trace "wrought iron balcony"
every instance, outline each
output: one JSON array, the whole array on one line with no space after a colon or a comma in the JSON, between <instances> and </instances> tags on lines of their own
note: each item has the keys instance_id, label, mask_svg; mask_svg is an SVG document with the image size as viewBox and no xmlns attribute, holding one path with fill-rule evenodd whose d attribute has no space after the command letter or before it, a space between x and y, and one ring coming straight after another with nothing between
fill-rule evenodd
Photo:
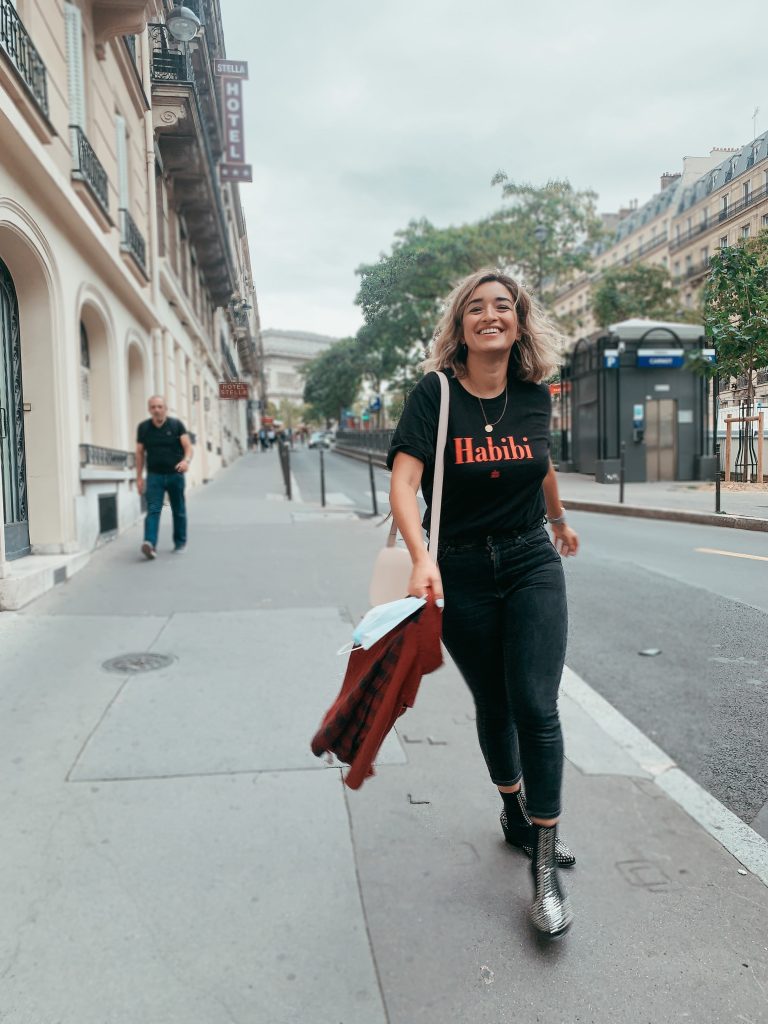
<instances>
[{"instance_id":1,"label":"wrought iron balcony","mask_svg":"<svg viewBox=\"0 0 768 1024\"><path fill-rule=\"evenodd\" d=\"M670 253L674 253L699 235L713 228L714 222L705 221L698 224L673 239L670 240L669 247Z\"/></svg>"},{"instance_id":2,"label":"wrought iron balcony","mask_svg":"<svg viewBox=\"0 0 768 1024\"><path fill-rule=\"evenodd\" d=\"M121 249L131 255L145 275L147 274L146 257L146 245L145 240L128 210L122 207L119 212L120 216Z\"/></svg>"},{"instance_id":3,"label":"wrought iron balcony","mask_svg":"<svg viewBox=\"0 0 768 1024\"><path fill-rule=\"evenodd\" d=\"M135 468L135 453L87 444L80 444L79 449L81 467L89 466L99 468L105 468L126 470Z\"/></svg>"},{"instance_id":4,"label":"wrought iron balcony","mask_svg":"<svg viewBox=\"0 0 768 1024\"><path fill-rule=\"evenodd\" d=\"M89 188L105 214L109 214L108 176L81 128L76 125L70 125L70 131L72 147L73 165L72 175L76 180L83 181Z\"/></svg>"},{"instance_id":5,"label":"wrought iron balcony","mask_svg":"<svg viewBox=\"0 0 768 1024\"><path fill-rule=\"evenodd\" d=\"M718 218L719 224L734 217L741 213L746 209L768 196L768 186L764 186L753 191L747 196L735 203L729 204L727 208L720 211Z\"/></svg>"},{"instance_id":6,"label":"wrought iron balcony","mask_svg":"<svg viewBox=\"0 0 768 1024\"><path fill-rule=\"evenodd\" d=\"M10 0L0 0L0 46L7 55L15 69L31 93L44 116L48 119L47 70Z\"/></svg>"}]
</instances>

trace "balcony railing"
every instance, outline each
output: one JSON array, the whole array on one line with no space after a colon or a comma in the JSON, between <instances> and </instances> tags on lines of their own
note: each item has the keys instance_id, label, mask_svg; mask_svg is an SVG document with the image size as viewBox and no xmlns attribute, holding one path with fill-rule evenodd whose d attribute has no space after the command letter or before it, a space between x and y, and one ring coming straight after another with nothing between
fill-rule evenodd
<instances>
[{"instance_id":1,"label":"balcony railing","mask_svg":"<svg viewBox=\"0 0 768 1024\"><path fill-rule=\"evenodd\" d=\"M94 467L126 470L135 468L135 453L127 451L113 449L86 444L80 444L79 449L81 467L89 466Z\"/></svg>"},{"instance_id":2,"label":"balcony railing","mask_svg":"<svg viewBox=\"0 0 768 1024\"><path fill-rule=\"evenodd\" d=\"M74 178L85 182L98 202L105 214L109 213L108 176L81 128L76 125L70 125L70 132L72 145L73 165L72 174Z\"/></svg>"},{"instance_id":3,"label":"balcony railing","mask_svg":"<svg viewBox=\"0 0 768 1024\"><path fill-rule=\"evenodd\" d=\"M122 207L119 212L120 216L121 249L131 255L145 275L147 271L146 262L146 245L145 240L128 210Z\"/></svg>"},{"instance_id":4,"label":"balcony railing","mask_svg":"<svg viewBox=\"0 0 768 1024\"><path fill-rule=\"evenodd\" d=\"M47 74L45 65L39 55L10 0L0 0L0 45L29 90L43 114L48 118Z\"/></svg>"},{"instance_id":5,"label":"balcony railing","mask_svg":"<svg viewBox=\"0 0 768 1024\"><path fill-rule=\"evenodd\" d=\"M670 253L673 253L688 243L693 239L712 228L714 222L705 221L696 225L680 235L671 240L669 245Z\"/></svg>"},{"instance_id":6,"label":"balcony railing","mask_svg":"<svg viewBox=\"0 0 768 1024\"><path fill-rule=\"evenodd\" d=\"M739 214L762 199L768 197L768 184L759 189L752 191L748 196L720 211L717 220L721 223Z\"/></svg>"}]
</instances>

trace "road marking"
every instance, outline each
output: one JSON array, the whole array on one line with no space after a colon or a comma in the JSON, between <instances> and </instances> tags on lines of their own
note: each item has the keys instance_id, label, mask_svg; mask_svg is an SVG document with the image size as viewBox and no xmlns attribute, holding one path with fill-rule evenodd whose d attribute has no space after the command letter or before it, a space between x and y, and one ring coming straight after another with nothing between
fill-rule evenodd
<instances>
[{"instance_id":1,"label":"road marking","mask_svg":"<svg viewBox=\"0 0 768 1024\"><path fill-rule=\"evenodd\" d=\"M355 505L355 501L347 495L342 492L328 492L326 495L326 500L328 504L332 505L349 507Z\"/></svg>"},{"instance_id":2,"label":"road marking","mask_svg":"<svg viewBox=\"0 0 768 1024\"><path fill-rule=\"evenodd\" d=\"M768 562L768 556L764 556L741 553L717 549L703 548L694 548L696 552L740 558L744 559L764 561Z\"/></svg>"}]
</instances>

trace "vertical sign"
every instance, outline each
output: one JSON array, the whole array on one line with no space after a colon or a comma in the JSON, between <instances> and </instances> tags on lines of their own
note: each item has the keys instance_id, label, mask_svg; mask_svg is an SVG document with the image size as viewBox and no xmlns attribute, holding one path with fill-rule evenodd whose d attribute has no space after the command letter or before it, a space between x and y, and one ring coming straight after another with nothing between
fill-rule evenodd
<instances>
[{"instance_id":1,"label":"vertical sign","mask_svg":"<svg viewBox=\"0 0 768 1024\"><path fill-rule=\"evenodd\" d=\"M220 181L252 181L252 166L245 163L242 82L248 78L248 62L217 58L214 62L214 72L221 79L225 149L224 159L220 165Z\"/></svg>"}]
</instances>

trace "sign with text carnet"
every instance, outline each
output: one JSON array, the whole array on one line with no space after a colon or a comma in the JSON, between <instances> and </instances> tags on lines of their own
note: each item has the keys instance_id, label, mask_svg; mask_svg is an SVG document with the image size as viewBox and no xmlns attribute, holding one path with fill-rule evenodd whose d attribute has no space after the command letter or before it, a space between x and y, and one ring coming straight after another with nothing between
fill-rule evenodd
<instances>
[{"instance_id":1,"label":"sign with text carnet","mask_svg":"<svg viewBox=\"0 0 768 1024\"><path fill-rule=\"evenodd\" d=\"M224 158L220 166L220 181L237 181L248 182L252 181L252 167L245 162L244 139L243 92L242 82L248 78L248 67L247 62L228 59L215 59L214 73L221 79L222 117L224 127Z\"/></svg>"},{"instance_id":2,"label":"sign with text carnet","mask_svg":"<svg viewBox=\"0 0 768 1024\"><path fill-rule=\"evenodd\" d=\"M244 381L219 381L219 398L226 400L237 400L248 399L249 396L248 383Z\"/></svg>"}]
</instances>

